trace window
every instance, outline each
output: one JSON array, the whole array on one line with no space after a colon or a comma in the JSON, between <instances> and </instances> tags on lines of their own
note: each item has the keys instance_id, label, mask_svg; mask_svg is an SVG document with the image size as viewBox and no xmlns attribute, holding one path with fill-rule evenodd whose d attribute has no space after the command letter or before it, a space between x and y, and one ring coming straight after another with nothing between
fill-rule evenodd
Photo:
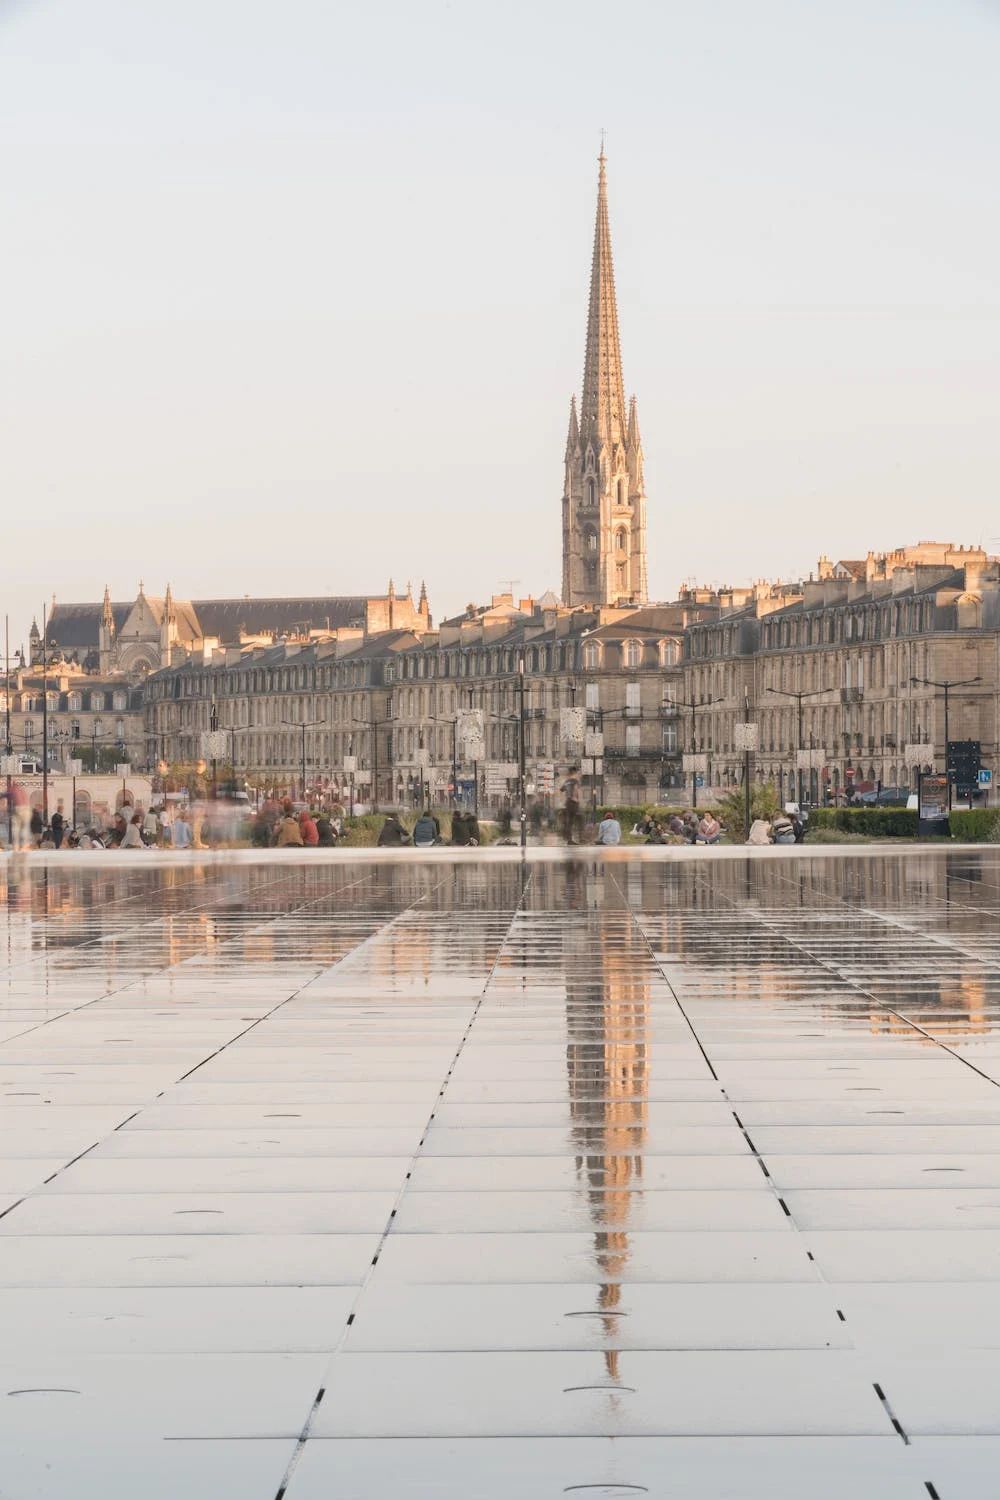
<instances>
[{"instance_id":1,"label":"window","mask_svg":"<svg viewBox=\"0 0 1000 1500\"><path fill-rule=\"evenodd\" d=\"M70 712L78 712L82 710L82 694L77 691L69 693L67 706Z\"/></svg>"},{"instance_id":2,"label":"window","mask_svg":"<svg viewBox=\"0 0 1000 1500\"><path fill-rule=\"evenodd\" d=\"M663 724L662 733L662 748L665 753L675 753L678 748L678 734L676 722Z\"/></svg>"},{"instance_id":3,"label":"window","mask_svg":"<svg viewBox=\"0 0 1000 1500\"><path fill-rule=\"evenodd\" d=\"M618 553L624 554L627 549L627 534L624 528L619 528L615 534L615 546Z\"/></svg>"},{"instance_id":4,"label":"window","mask_svg":"<svg viewBox=\"0 0 1000 1500\"><path fill-rule=\"evenodd\" d=\"M630 669L637 669L642 663L643 648L640 641L632 639L624 642L624 665Z\"/></svg>"},{"instance_id":5,"label":"window","mask_svg":"<svg viewBox=\"0 0 1000 1500\"><path fill-rule=\"evenodd\" d=\"M112 705L113 709L119 711L125 709L127 705L127 700L125 692L115 692L113 696L113 701Z\"/></svg>"},{"instance_id":6,"label":"window","mask_svg":"<svg viewBox=\"0 0 1000 1500\"><path fill-rule=\"evenodd\" d=\"M587 526L584 532L586 552L596 554L598 547L598 542L596 530L591 526Z\"/></svg>"},{"instance_id":7,"label":"window","mask_svg":"<svg viewBox=\"0 0 1000 1500\"><path fill-rule=\"evenodd\" d=\"M105 706L104 695L105 694L91 691L90 696L90 712L102 712Z\"/></svg>"},{"instance_id":8,"label":"window","mask_svg":"<svg viewBox=\"0 0 1000 1500\"><path fill-rule=\"evenodd\" d=\"M115 722L115 736L117 740L122 741L125 737L125 726L123 718L117 718Z\"/></svg>"},{"instance_id":9,"label":"window","mask_svg":"<svg viewBox=\"0 0 1000 1500\"><path fill-rule=\"evenodd\" d=\"M26 742L34 737L34 722L30 719L25 719L23 729L24 737Z\"/></svg>"},{"instance_id":10,"label":"window","mask_svg":"<svg viewBox=\"0 0 1000 1500\"><path fill-rule=\"evenodd\" d=\"M676 665L680 657L680 648L679 643L675 640L665 640L660 643L660 657L661 665L666 666Z\"/></svg>"},{"instance_id":11,"label":"window","mask_svg":"<svg viewBox=\"0 0 1000 1500\"><path fill-rule=\"evenodd\" d=\"M640 712L640 684L637 682L630 682L626 684L626 712L628 716L637 716Z\"/></svg>"},{"instance_id":12,"label":"window","mask_svg":"<svg viewBox=\"0 0 1000 1500\"><path fill-rule=\"evenodd\" d=\"M79 720L74 718L70 724L70 736L72 740L76 741L80 739L81 735L81 725Z\"/></svg>"},{"instance_id":13,"label":"window","mask_svg":"<svg viewBox=\"0 0 1000 1500\"><path fill-rule=\"evenodd\" d=\"M640 737L641 733L640 726L636 725L626 725L626 755L632 757L638 756L640 751Z\"/></svg>"},{"instance_id":14,"label":"window","mask_svg":"<svg viewBox=\"0 0 1000 1500\"><path fill-rule=\"evenodd\" d=\"M595 711L599 709L599 685L595 682L587 682L585 689L585 705L588 710Z\"/></svg>"},{"instance_id":15,"label":"window","mask_svg":"<svg viewBox=\"0 0 1000 1500\"><path fill-rule=\"evenodd\" d=\"M583 651L583 665L586 670L596 670L600 665L600 659L601 649L599 643L595 641L589 641L584 644Z\"/></svg>"}]
</instances>

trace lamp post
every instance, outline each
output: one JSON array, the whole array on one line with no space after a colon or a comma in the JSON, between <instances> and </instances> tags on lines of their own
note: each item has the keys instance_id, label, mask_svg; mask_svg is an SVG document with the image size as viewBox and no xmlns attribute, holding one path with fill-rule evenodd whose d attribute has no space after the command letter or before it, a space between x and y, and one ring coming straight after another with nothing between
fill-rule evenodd
<instances>
[{"instance_id":1,"label":"lamp post","mask_svg":"<svg viewBox=\"0 0 1000 1500\"><path fill-rule=\"evenodd\" d=\"M44 825L48 826L48 702L47 679L47 606L43 605L43 620L41 641L42 647L42 725L43 747L43 797L42 816Z\"/></svg>"},{"instance_id":2,"label":"lamp post","mask_svg":"<svg viewBox=\"0 0 1000 1500\"><path fill-rule=\"evenodd\" d=\"M378 750L378 730L394 723L392 717L381 720L354 720L348 721L351 725L371 732L372 740L372 813L379 813L378 780L379 767ZM391 768L390 764L390 802L392 797ZM353 747L353 735L349 742ZM353 755L353 748L349 753Z\"/></svg>"},{"instance_id":3,"label":"lamp post","mask_svg":"<svg viewBox=\"0 0 1000 1500\"><path fill-rule=\"evenodd\" d=\"M676 707L691 710L691 752L694 757L697 753L696 724L696 714L698 710L706 708L723 701L722 696L698 702L693 696L689 699L676 701ZM697 780L698 772L692 764L692 808L697 808Z\"/></svg>"},{"instance_id":4,"label":"lamp post","mask_svg":"<svg viewBox=\"0 0 1000 1500\"><path fill-rule=\"evenodd\" d=\"M216 702L213 698L210 708L210 732L213 737L211 762L212 774L212 799L216 801L218 796L217 773L217 756L215 752L215 736L218 730L218 714Z\"/></svg>"},{"instance_id":5,"label":"lamp post","mask_svg":"<svg viewBox=\"0 0 1000 1500\"><path fill-rule=\"evenodd\" d=\"M804 739L803 698L825 695L830 690L826 688L804 691L792 691L774 687L769 687L766 691L791 698L796 700L798 729L797 738L797 747L799 751L805 750ZM798 799L800 810L803 800L803 787L802 766L797 767Z\"/></svg>"},{"instance_id":6,"label":"lamp post","mask_svg":"<svg viewBox=\"0 0 1000 1500\"><path fill-rule=\"evenodd\" d=\"M325 723L325 717L309 721L294 721L280 720L283 726L301 729L301 790L302 800L306 801L306 729Z\"/></svg>"},{"instance_id":7,"label":"lamp post","mask_svg":"<svg viewBox=\"0 0 1000 1500\"><path fill-rule=\"evenodd\" d=\"M525 659L522 651L518 659L519 731L519 755L518 759L520 810L520 846L523 851L526 847L527 837L526 781L525 706Z\"/></svg>"},{"instance_id":8,"label":"lamp post","mask_svg":"<svg viewBox=\"0 0 1000 1500\"><path fill-rule=\"evenodd\" d=\"M952 789L952 777L949 764L949 694L951 689L975 685L981 682L982 678L978 675L972 679L939 681L911 676L910 680L911 686L919 684L942 690L944 695L944 714L945 764L947 783L947 797L949 814L952 809L953 794Z\"/></svg>"},{"instance_id":9,"label":"lamp post","mask_svg":"<svg viewBox=\"0 0 1000 1500\"><path fill-rule=\"evenodd\" d=\"M5 615L5 729L6 791L8 827L8 845L12 850L14 845L13 832L13 810L11 764L13 749L11 737L11 690L9 636L9 615Z\"/></svg>"}]
</instances>

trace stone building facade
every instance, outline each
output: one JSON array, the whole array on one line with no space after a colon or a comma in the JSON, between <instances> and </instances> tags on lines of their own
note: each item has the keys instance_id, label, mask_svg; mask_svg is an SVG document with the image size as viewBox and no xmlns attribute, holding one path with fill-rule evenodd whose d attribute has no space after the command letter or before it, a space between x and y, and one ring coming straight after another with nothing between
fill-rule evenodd
<instances>
[{"instance_id":1,"label":"stone building facade","mask_svg":"<svg viewBox=\"0 0 1000 1500\"><path fill-rule=\"evenodd\" d=\"M78 664L57 660L48 664L46 669L19 667L0 681L0 741L6 749L9 728L10 751L27 762L43 763L43 704L47 704L47 733L50 767L58 767L68 759L81 759L86 770L128 762L137 767L145 764L146 744L142 688L118 675L84 672Z\"/></svg>"},{"instance_id":2,"label":"stone building facade","mask_svg":"<svg viewBox=\"0 0 1000 1500\"><path fill-rule=\"evenodd\" d=\"M220 654L208 662L192 659L150 677L145 685L148 758L198 759L203 735L213 720L230 735L230 758L264 784L300 786L304 749L308 787L333 787L342 797L352 779L356 800L381 806L409 804L428 794L438 802L476 787L484 801L500 802L496 770L518 762L523 667L525 760L535 796L550 795L581 758L588 742L567 737L563 709L582 709L585 732L603 736L603 750L584 778L590 798L638 804L657 800L679 784L681 774L679 712L674 697L681 681L684 629L718 613L718 602L709 597L641 609L567 609L554 601L514 600L507 594L421 635L408 630ZM471 709L482 712L483 763L469 761L459 740L460 717Z\"/></svg>"},{"instance_id":3,"label":"stone building facade","mask_svg":"<svg viewBox=\"0 0 1000 1500\"><path fill-rule=\"evenodd\" d=\"M947 739L980 741L983 766L997 773L997 695L1000 682L1000 568L981 549L922 542L916 546L836 564L821 558L816 576L783 590L765 589L745 605L686 632L683 696L700 707L685 723L684 749L706 755L708 784L724 788L739 782L745 757L737 745L737 724L747 715L759 726L753 774L780 786L786 798L819 798L880 787L916 787L917 773L945 766L945 683L949 683ZM801 765L800 749L811 752L809 765Z\"/></svg>"}]
</instances>

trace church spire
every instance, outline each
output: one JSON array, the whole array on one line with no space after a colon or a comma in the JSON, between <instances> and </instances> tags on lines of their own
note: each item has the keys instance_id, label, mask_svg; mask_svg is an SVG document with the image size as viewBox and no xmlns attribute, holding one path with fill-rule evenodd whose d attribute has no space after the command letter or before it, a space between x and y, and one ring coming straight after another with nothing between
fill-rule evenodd
<instances>
[{"instance_id":1,"label":"church spire","mask_svg":"<svg viewBox=\"0 0 1000 1500\"><path fill-rule=\"evenodd\" d=\"M592 442L597 452L604 443L612 444L624 441L626 430L623 379L607 195L606 160L602 143L599 165L598 195L594 238L581 416L581 430L584 443Z\"/></svg>"},{"instance_id":2,"label":"church spire","mask_svg":"<svg viewBox=\"0 0 1000 1500\"><path fill-rule=\"evenodd\" d=\"M102 611L102 625L110 632L114 632L115 625L109 589L107 585L105 587Z\"/></svg>"}]
</instances>

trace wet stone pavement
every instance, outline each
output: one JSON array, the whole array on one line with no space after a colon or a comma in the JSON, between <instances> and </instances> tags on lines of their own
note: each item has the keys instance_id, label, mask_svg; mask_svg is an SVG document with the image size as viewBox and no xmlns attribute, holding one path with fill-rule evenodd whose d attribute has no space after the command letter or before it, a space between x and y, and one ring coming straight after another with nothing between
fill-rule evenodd
<instances>
[{"instance_id":1,"label":"wet stone pavement","mask_svg":"<svg viewBox=\"0 0 1000 1500\"><path fill-rule=\"evenodd\" d=\"M1 1500L275 1500L642 1495L715 1500L995 1500L1000 1483L1000 851L826 852L721 859L704 849L666 860L624 851L521 862L508 850L461 858L136 860L30 859L0 864L0 1358Z\"/></svg>"}]
</instances>

